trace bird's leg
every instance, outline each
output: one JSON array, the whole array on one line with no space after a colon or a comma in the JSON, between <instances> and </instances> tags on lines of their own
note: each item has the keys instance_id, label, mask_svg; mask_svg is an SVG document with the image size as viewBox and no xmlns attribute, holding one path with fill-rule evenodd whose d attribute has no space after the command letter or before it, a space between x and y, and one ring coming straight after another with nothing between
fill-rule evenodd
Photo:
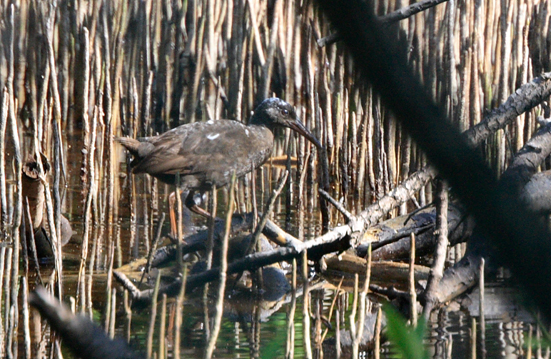
<instances>
[{"instance_id":1,"label":"bird's leg","mask_svg":"<svg viewBox=\"0 0 551 359\"><path fill-rule=\"evenodd\" d=\"M204 217L209 218L211 217L211 214L207 211L198 206L194 199L194 195L195 193L194 191L190 191L187 197L186 196L185 204L191 211Z\"/></svg>"},{"instance_id":2,"label":"bird's leg","mask_svg":"<svg viewBox=\"0 0 551 359\"><path fill-rule=\"evenodd\" d=\"M171 231L171 237L174 238L178 238L177 231L177 219L175 209L176 196L176 192L172 192L169 196L168 200L169 208L170 225Z\"/></svg>"}]
</instances>

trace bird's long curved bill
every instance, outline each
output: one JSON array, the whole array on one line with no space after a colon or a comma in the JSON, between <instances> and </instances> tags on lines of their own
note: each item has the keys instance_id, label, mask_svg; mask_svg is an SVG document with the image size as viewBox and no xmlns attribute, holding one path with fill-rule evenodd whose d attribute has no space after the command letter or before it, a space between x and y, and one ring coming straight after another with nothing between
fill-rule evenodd
<instances>
[{"instance_id":1,"label":"bird's long curved bill","mask_svg":"<svg viewBox=\"0 0 551 359\"><path fill-rule=\"evenodd\" d=\"M290 122L289 125L290 128L300 134L306 138L311 142L318 148L322 148L321 144L299 120L295 120L297 121Z\"/></svg>"}]
</instances>

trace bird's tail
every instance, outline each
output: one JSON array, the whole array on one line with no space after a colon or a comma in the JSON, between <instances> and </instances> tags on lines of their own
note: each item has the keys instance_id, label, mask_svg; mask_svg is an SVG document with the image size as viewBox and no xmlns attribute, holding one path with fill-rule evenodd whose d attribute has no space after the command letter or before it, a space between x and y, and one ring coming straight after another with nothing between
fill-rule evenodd
<instances>
[{"instance_id":1,"label":"bird's tail","mask_svg":"<svg viewBox=\"0 0 551 359\"><path fill-rule=\"evenodd\" d=\"M127 137L115 137L115 140L124 146L132 155L137 156L138 156L138 152L141 142L135 139Z\"/></svg>"}]
</instances>

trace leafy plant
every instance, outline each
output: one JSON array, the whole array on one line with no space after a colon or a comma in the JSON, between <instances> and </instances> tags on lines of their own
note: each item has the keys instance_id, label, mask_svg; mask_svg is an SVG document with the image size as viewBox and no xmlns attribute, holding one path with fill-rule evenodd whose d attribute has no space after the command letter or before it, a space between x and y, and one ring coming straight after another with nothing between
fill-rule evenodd
<instances>
[{"instance_id":1,"label":"leafy plant","mask_svg":"<svg viewBox=\"0 0 551 359\"><path fill-rule=\"evenodd\" d=\"M426 323L424 319L420 319L416 327L408 325L402 315L390 304L384 304L383 307L387 320L387 324L386 333L395 352L400 358L415 359L429 359L429 354L424 345L423 341L426 331Z\"/></svg>"}]
</instances>

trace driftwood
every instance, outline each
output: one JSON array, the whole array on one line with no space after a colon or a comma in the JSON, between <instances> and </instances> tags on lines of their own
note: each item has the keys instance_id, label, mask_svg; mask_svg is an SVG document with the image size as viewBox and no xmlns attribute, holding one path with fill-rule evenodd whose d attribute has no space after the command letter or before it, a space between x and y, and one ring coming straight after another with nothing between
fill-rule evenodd
<instances>
[{"instance_id":1,"label":"driftwood","mask_svg":"<svg viewBox=\"0 0 551 359\"><path fill-rule=\"evenodd\" d=\"M532 179L538 167L551 152L551 125L547 124L536 133L517 154L512 163L502 176L501 181L510 187L525 188L529 187L529 194L524 193L522 198L526 201L534 197L534 186L541 182L541 178L547 176L547 172ZM466 254L456 265L446 271L436 290L436 305L445 303L461 294L476 284L478 279L478 269L482 257L487 257L488 251L485 237L481 234L479 229L475 228L474 233L469 241ZM528 206L535 210L548 206L543 203L551 203L551 197L545 198L545 194L550 192L546 189L540 189L537 204Z\"/></svg>"},{"instance_id":2,"label":"driftwood","mask_svg":"<svg viewBox=\"0 0 551 359\"><path fill-rule=\"evenodd\" d=\"M300 247L304 244L299 240L284 231L269 219L261 232L272 242L282 246ZM243 214L233 214L232 219L230 238L234 238L248 232L252 231L254 214L252 212ZM208 230L204 229L190 235L185 238L185 245L182 246L182 255L205 250L208 236ZM177 255L177 245L171 245L162 247L156 250L151 261L151 266L156 267L168 262L175 260ZM224 235L225 221L216 217L214 227L214 242L217 243L221 241L221 237ZM236 248L235 244L230 247L230 254L238 249L244 253L247 249L239 245Z\"/></svg>"},{"instance_id":3,"label":"driftwood","mask_svg":"<svg viewBox=\"0 0 551 359\"><path fill-rule=\"evenodd\" d=\"M551 73L545 73L528 83L521 86L501 105L484 116L484 120L470 129L464 132L463 136L472 147L477 146L498 130L504 128L511 123L520 115L536 107L551 95ZM322 236L328 239L340 236L349 235L353 237L353 246L358 245L354 241L361 238L366 230L377 224L390 211L413 198L417 192L436 176L437 172L433 167L425 167L411 175L387 194L352 219L348 224L339 226Z\"/></svg>"},{"instance_id":4,"label":"driftwood","mask_svg":"<svg viewBox=\"0 0 551 359\"><path fill-rule=\"evenodd\" d=\"M69 347L74 354L79 357L85 359L117 359L144 358L144 356L138 354L128 347L127 343L121 339L113 340L108 337L104 330L84 316L73 314L67 306L61 303L54 297L43 287L38 287L35 291L30 293L29 298L29 303L36 308L45 319L47 319L51 326L63 339L65 345Z\"/></svg>"},{"instance_id":5,"label":"driftwood","mask_svg":"<svg viewBox=\"0 0 551 359\"><path fill-rule=\"evenodd\" d=\"M355 274L359 274L360 283L364 281L366 272L367 260L348 253L340 255L331 255L325 258L326 267L322 273L323 277L336 286L338 285L341 279L343 279L343 286L350 288L354 287ZM380 286L391 286L405 290L407 289L409 277L409 265L404 263L385 261L372 262L371 270L370 283ZM429 268L421 265L415 265L415 277L417 281L423 280L427 280L429 272Z\"/></svg>"},{"instance_id":6,"label":"driftwood","mask_svg":"<svg viewBox=\"0 0 551 359\"><path fill-rule=\"evenodd\" d=\"M537 213L548 214L551 212L551 169L546 171L537 173L533 175L525 186L521 197L528 205L529 209Z\"/></svg>"},{"instance_id":7,"label":"driftwood","mask_svg":"<svg viewBox=\"0 0 551 359\"><path fill-rule=\"evenodd\" d=\"M488 250L484 236L475 227L474 220L470 217L466 216L461 207L456 205L450 205L447 214L448 220L450 245L469 240L468 248L466 254L457 264L445 271L442 278L433 288L433 295L430 305L437 306L450 301L476 284L478 279L478 270L481 258L488 255ZM363 234L362 241L371 242L374 246L380 243L387 244L373 250L373 256L374 260L395 259L408 259L410 241L408 233L416 233L416 251L421 250L425 254L432 254L436 246L436 238L434 234L436 215L434 208L428 207L411 214L391 219L372 227ZM534 212L547 213L551 210L551 191L546 187L551 181L551 171L535 173L539 165L551 152L551 125L547 125L539 130L529 142L518 152L511 165L503 175L501 181L508 182L508 187L523 188L522 198ZM358 255L364 257L367 244L362 244L356 248ZM427 298L421 295L420 300L425 305ZM327 261L329 268L335 261ZM364 269L358 269L358 273L363 273Z\"/></svg>"},{"instance_id":8,"label":"driftwood","mask_svg":"<svg viewBox=\"0 0 551 359\"><path fill-rule=\"evenodd\" d=\"M282 244L291 244L291 248L279 248L267 253L260 253L249 256L231 264L227 273L234 273L246 270L253 270L262 266L277 262L299 257L302 250L308 249L309 258L317 260L327 253L343 251L352 244L356 245L362 237L373 236L374 230L370 228L387 213L409 199L437 173L433 168L427 167L414 174L375 204L356 216L346 225L337 227L317 239L303 243L290 236L273 225L272 231ZM481 142L498 129L503 128L520 114L531 109L540 103L542 99L551 94L551 74L545 74L531 82L522 86L501 106L486 116L484 121L470 130L466 131L465 135L471 145L475 145ZM449 223L451 237L457 234L460 241L464 240L472 228L472 221L461 214L453 214L456 208L452 206L447 216L454 221ZM213 280L217 279L217 268L189 277L186 289L191 289ZM130 290L135 300L146 302L151 300L152 292L145 291L141 292L131 288L130 283L125 283L124 276L120 273L115 276ZM177 292L181 286L181 282L177 279L174 283L161 289L160 294L165 293L169 294ZM450 282L451 272L445 272L441 287L456 288ZM393 257L390 250L379 249L380 255L386 251L385 256ZM458 263L455 270L468 267L464 263ZM439 298L447 298L442 289ZM188 242L190 246L199 246L195 243ZM463 230L457 231L459 226L464 226ZM428 229L427 238L432 237ZM405 247L410 242L404 241ZM449 289L446 293L454 292ZM431 228L431 223L426 229Z\"/></svg>"},{"instance_id":9,"label":"driftwood","mask_svg":"<svg viewBox=\"0 0 551 359\"><path fill-rule=\"evenodd\" d=\"M229 264L227 270L227 274L229 275L246 271L254 271L262 267L284 261L289 261L300 258L303 252L307 250L308 258L312 260L317 261L325 254L336 252L342 252L350 247L350 238L347 236L338 236L328 239L323 237L300 243L299 245L290 247L280 247L270 251L257 253L246 256ZM153 289L141 291L128 279L124 273L115 270L113 273L115 277L131 294L134 304L141 305L149 304L153 296ZM198 274L189 275L186 280L186 293L209 282L216 281L219 277L219 268L213 268ZM174 296L178 294L182 284L181 278L177 278L174 282L159 289L159 296L165 293L169 296Z\"/></svg>"},{"instance_id":10,"label":"driftwood","mask_svg":"<svg viewBox=\"0 0 551 359\"><path fill-rule=\"evenodd\" d=\"M551 242L543 240L551 235L540 220L526 209L526 205L519 200L520 194L505 181L498 182L496 177L478 153L468 147L428 95L427 91L410 72L405 54L397 50L397 46L377 24L373 10L367 3L359 0L352 0L344 7L327 0L320 0L320 6L338 31L340 31L357 68L380 96L382 102L389 107L403 127L424 152L428 159L448 182L470 213L476 218L477 224L488 239L495 244L496 253L511 270L514 277L522 280L522 287L533 299L545 316L551 317L551 283L547 277L551 269ZM539 271L534 271L534 266L538 267Z\"/></svg>"},{"instance_id":11,"label":"driftwood","mask_svg":"<svg viewBox=\"0 0 551 359\"><path fill-rule=\"evenodd\" d=\"M436 239L434 235L435 226L437 217L434 207L430 206L410 214L393 218L374 226L367 230L361 239L362 243L357 248L358 255L362 257L366 256L367 247L370 242L373 242L373 251L372 256L373 260L405 260L409 258L410 244L410 233L416 234L416 254L418 258L433 253L436 243ZM450 245L454 245L458 243L464 242L471 236L474 225L474 220L466 214L461 206L451 204L447 213Z\"/></svg>"}]
</instances>

